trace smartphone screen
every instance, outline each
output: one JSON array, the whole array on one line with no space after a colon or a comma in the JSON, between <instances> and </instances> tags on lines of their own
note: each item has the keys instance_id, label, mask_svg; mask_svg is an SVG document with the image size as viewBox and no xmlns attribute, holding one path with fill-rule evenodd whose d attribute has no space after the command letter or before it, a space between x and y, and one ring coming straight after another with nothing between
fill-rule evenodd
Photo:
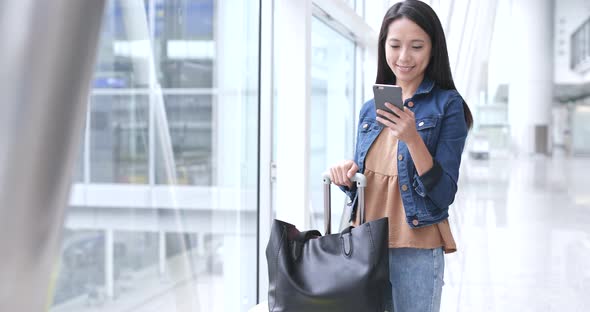
<instances>
[{"instance_id":1,"label":"smartphone screen","mask_svg":"<svg viewBox=\"0 0 590 312\"><path fill-rule=\"evenodd\" d=\"M403 105L402 90L400 86L394 85L375 84L373 87L375 108L376 110L379 109L389 112L397 116L397 115L385 106L385 102L391 103L402 110L404 109ZM377 121L381 126L385 126L381 122Z\"/></svg>"}]
</instances>

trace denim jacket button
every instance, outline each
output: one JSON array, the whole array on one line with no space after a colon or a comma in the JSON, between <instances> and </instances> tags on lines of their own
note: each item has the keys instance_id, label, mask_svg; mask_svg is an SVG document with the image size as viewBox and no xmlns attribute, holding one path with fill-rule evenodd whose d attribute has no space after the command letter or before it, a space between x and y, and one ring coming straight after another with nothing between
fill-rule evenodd
<instances>
[{"instance_id":1,"label":"denim jacket button","mask_svg":"<svg viewBox=\"0 0 590 312\"><path fill-rule=\"evenodd\" d=\"M407 106L411 108L415 105L414 104L412 101L410 101Z\"/></svg>"},{"instance_id":2,"label":"denim jacket button","mask_svg":"<svg viewBox=\"0 0 590 312\"><path fill-rule=\"evenodd\" d=\"M418 226L419 222L417 219L414 219L412 222L412 223L414 226Z\"/></svg>"},{"instance_id":3,"label":"denim jacket button","mask_svg":"<svg viewBox=\"0 0 590 312\"><path fill-rule=\"evenodd\" d=\"M419 127L420 125L420 127L424 125L424 121L421 121L418 125Z\"/></svg>"},{"instance_id":4,"label":"denim jacket button","mask_svg":"<svg viewBox=\"0 0 590 312\"><path fill-rule=\"evenodd\" d=\"M398 160L401 161L403 160L403 155L398 155Z\"/></svg>"},{"instance_id":5,"label":"denim jacket button","mask_svg":"<svg viewBox=\"0 0 590 312\"><path fill-rule=\"evenodd\" d=\"M402 191L404 191L404 192L408 190L408 189L407 185L403 184L405 185L402 185L401 189L402 187Z\"/></svg>"},{"instance_id":6,"label":"denim jacket button","mask_svg":"<svg viewBox=\"0 0 590 312\"><path fill-rule=\"evenodd\" d=\"M364 128L362 129L367 129L368 128L368 124L366 122L362 127Z\"/></svg>"}]
</instances>

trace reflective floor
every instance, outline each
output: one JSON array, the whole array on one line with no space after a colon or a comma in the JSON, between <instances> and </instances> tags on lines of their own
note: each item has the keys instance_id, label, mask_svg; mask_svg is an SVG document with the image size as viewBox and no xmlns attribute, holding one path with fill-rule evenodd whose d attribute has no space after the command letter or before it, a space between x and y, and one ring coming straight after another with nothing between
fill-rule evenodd
<instances>
[{"instance_id":1,"label":"reflective floor","mask_svg":"<svg viewBox=\"0 0 590 312\"><path fill-rule=\"evenodd\" d=\"M445 285L443 289L442 312L454 311L590 311L590 192L588 188L590 181L590 158L541 158L514 160L468 160L464 157L459 190L450 220L460 251L446 256Z\"/></svg>"},{"instance_id":2,"label":"reflective floor","mask_svg":"<svg viewBox=\"0 0 590 312\"><path fill-rule=\"evenodd\" d=\"M445 285L443 289L442 312L464 312L590 311L590 192L587 187L590 183L590 159L548 158L497 160L471 160L464 157L457 198L451 210L451 225L458 247L458 252L446 256ZM191 306L198 306L200 311L229 311L227 298L223 288L222 276L201 274L192 279L188 284L180 283L173 278L162 280L147 272L139 287L126 289L124 295L113 301L93 302L83 297L53 308L53 312L89 311L192 311ZM168 268L178 268L177 258L170 258ZM157 272L157 266L146 271ZM197 262L197 268L205 265ZM187 274L175 274L182 277Z\"/></svg>"}]
</instances>

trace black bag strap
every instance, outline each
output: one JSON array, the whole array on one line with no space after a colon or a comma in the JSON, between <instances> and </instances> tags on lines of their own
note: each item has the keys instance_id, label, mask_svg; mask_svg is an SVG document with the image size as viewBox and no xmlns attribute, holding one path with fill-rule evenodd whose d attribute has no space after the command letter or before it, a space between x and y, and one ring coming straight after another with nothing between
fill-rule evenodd
<instances>
[{"instance_id":1,"label":"black bag strap","mask_svg":"<svg viewBox=\"0 0 590 312\"><path fill-rule=\"evenodd\" d=\"M343 254L348 257L350 257L352 253L353 246L352 245L352 235L351 230L354 229L354 226L350 226L341 231L340 236L342 243Z\"/></svg>"}]
</instances>

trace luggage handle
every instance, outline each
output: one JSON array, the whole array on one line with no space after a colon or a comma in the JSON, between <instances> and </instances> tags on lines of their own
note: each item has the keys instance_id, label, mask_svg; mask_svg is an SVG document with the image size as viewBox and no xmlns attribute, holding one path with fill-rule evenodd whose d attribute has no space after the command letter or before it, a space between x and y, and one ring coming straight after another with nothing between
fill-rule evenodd
<instances>
[{"instance_id":1,"label":"luggage handle","mask_svg":"<svg viewBox=\"0 0 590 312\"><path fill-rule=\"evenodd\" d=\"M324 192L324 215L325 235L330 234L331 232L331 191L330 186L332 182L330 178L330 174L326 172L323 174ZM357 199L360 216L360 224L363 224L365 222L364 213L365 206L364 194L364 190L367 184L366 177L361 173L357 172L351 179L352 182L356 182L357 187L358 191L358 199Z\"/></svg>"}]
</instances>

